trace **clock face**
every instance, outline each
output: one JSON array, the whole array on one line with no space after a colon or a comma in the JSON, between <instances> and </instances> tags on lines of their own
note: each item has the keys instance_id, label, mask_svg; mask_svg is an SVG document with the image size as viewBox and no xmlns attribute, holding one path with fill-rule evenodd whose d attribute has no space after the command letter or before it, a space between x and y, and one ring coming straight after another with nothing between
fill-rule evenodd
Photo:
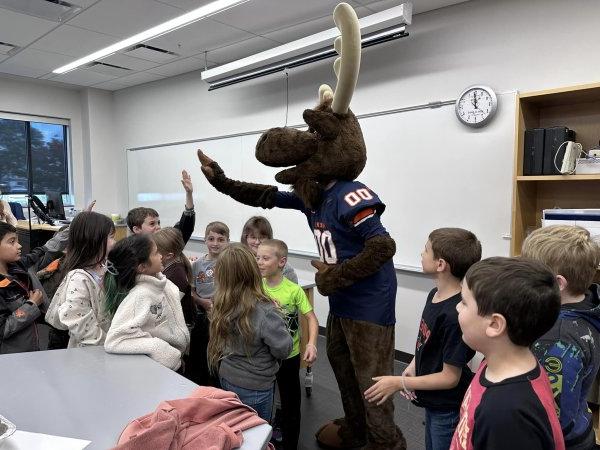
<instances>
[{"instance_id":1,"label":"clock face","mask_svg":"<svg viewBox=\"0 0 600 450\"><path fill-rule=\"evenodd\" d=\"M495 93L489 88L481 86L475 86L467 89L461 94L455 105L456 114L460 121L469 126L476 127L480 127L486 124L490 121L497 109L497 99Z\"/></svg>"}]
</instances>

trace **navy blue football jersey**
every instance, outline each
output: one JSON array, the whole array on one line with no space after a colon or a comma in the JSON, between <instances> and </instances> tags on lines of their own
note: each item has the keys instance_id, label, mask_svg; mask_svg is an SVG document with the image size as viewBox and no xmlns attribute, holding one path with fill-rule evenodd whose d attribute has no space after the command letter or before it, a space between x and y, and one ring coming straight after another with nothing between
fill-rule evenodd
<instances>
[{"instance_id":1,"label":"navy blue football jersey","mask_svg":"<svg viewBox=\"0 0 600 450\"><path fill-rule=\"evenodd\" d=\"M291 192L277 192L276 207L300 210L305 214L314 236L319 252L321 261L330 264L340 264L362 252L367 239L380 235L389 235L379 219L386 207L374 192L359 181L338 181L324 193L323 199L317 210L307 209L301 199ZM329 296L330 312L337 317L368 321L383 325L395 324L395 301L397 282L392 259L383 265L375 274L359 280L351 286L337 291Z\"/></svg>"}]
</instances>

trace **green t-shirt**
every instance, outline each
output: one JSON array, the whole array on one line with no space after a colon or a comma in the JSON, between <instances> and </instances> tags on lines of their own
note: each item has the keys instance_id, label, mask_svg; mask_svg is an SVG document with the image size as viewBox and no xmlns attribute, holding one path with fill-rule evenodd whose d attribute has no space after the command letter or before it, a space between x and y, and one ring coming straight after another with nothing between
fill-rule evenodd
<instances>
[{"instance_id":1,"label":"green t-shirt","mask_svg":"<svg viewBox=\"0 0 600 450\"><path fill-rule=\"evenodd\" d=\"M299 354L300 339L299 314L307 314L313 310L306 295L301 287L284 277L281 283L277 286L273 287L269 287L264 278L263 281L263 286L267 295L277 301L282 308L285 315L284 320L293 339L293 346L292 351L288 357L289 358L293 357Z\"/></svg>"}]
</instances>

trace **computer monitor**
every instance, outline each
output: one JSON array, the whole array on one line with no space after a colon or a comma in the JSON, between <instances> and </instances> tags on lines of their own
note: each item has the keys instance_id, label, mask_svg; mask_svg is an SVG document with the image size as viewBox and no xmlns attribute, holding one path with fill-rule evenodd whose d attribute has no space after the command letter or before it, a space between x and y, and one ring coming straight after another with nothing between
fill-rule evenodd
<instances>
[{"instance_id":1,"label":"computer monitor","mask_svg":"<svg viewBox=\"0 0 600 450\"><path fill-rule=\"evenodd\" d=\"M46 191L45 193L47 201L46 206L48 211L48 215L52 218L63 220L65 219L65 212L61 192L53 191Z\"/></svg>"}]
</instances>

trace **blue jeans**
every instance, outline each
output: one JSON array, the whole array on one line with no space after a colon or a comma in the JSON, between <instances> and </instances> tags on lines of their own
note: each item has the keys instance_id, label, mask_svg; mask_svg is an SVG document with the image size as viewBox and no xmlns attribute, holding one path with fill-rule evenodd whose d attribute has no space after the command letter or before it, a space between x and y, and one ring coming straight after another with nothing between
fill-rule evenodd
<instances>
[{"instance_id":1,"label":"blue jeans","mask_svg":"<svg viewBox=\"0 0 600 450\"><path fill-rule=\"evenodd\" d=\"M426 450L448 450L456 427L459 421L459 409L448 409L440 410L425 408L425 416L426 420L425 429L425 438Z\"/></svg>"},{"instance_id":2,"label":"blue jeans","mask_svg":"<svg viewBox=\"0 0 600 450\"><path fill-rule=\"evenodd\" d=\"M253 390L240 387L230 383L225 378L220 378L221 385L222 389L236 393L242 403L254 409L261 418L270 423L272 413L273 403L273 388L266 390Z\"/></svg>"}]
</instances>

